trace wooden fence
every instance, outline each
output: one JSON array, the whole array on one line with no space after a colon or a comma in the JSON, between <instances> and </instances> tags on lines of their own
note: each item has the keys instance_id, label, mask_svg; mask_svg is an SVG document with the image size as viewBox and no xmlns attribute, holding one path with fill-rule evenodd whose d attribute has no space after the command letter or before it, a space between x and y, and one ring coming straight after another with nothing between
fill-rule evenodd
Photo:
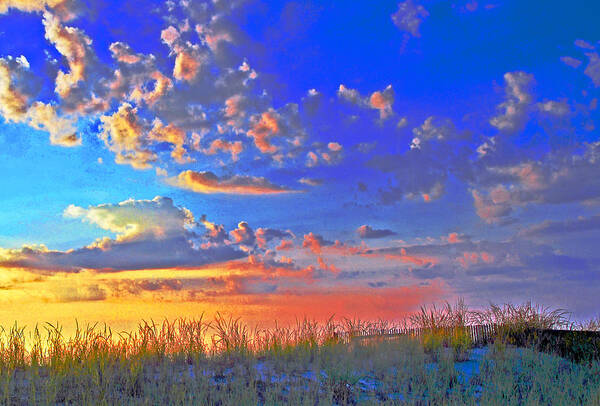
<instances>
[{"instance_id":1,"label":"wooden fence","mask_svg":"<svg viewBox=\"0 0 600 406\"><path fill-rule=\"evenodd\" d=\"M591 360L600 360L600 331L558 330L526 329L522 331L505 332L506 338L511 344L521 347L533 347L543 352L552 353L568 358L576 362L587 362ZM372 340L396 339L402 336L419 337L432 329L427 328L393 328L391 329L374 329L351 333L346 332L336 335L347 342L357 341L362 342ZM494 341L499 325L471 325L463 327L469 335L474 346L484 346ZM440 328L435 330L446 335L451 335L455 328Z\"/></svg>"},{"instance_id":2,"label":"wooden fence","mask_svg":"<svg viewBox=\"0 0 600 406\"><path fill-rule=\"evenodd\" d=\"M419 337L425 333L432 330L429 328L394 328L390 329L369 329L356 332L347 332L341 333L337 336L347 341L357 340L382 339L387 338L391 339L403 336ZM497 329L496 325L470 325L463 327L466 331L475 345L484 345L492 341ZM454 328L441 328L435 330L441 332L446 335L450 335L454 330Z\"/></svg>"}]
</instances>

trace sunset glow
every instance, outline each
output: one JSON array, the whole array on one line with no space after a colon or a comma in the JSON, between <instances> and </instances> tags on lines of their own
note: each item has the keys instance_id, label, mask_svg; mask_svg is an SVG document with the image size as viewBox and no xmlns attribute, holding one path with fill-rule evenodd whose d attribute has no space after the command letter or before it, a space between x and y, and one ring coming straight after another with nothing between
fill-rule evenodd
<instances>
[{"instance_id":1,"label":"sunset glow","mask_svg":"<svg viewBox=\"0 0 600 406\"><path fill-rule=\"evenodd\" d=\"M426 304L463 299L472 307L528 300L570 310L575 320L598 315L600 205L600 49L599 8L580 1L565 5L510 1L423 0L334 2L233 0L147 2L80 0L0 0L0 325L60 322L69 331L77 321L106 323L118 329L130 329L143 320L209 317L220 311L263 326L308 317L324 320L331 316L399 320Z\"/></svg>"}]
</instances>

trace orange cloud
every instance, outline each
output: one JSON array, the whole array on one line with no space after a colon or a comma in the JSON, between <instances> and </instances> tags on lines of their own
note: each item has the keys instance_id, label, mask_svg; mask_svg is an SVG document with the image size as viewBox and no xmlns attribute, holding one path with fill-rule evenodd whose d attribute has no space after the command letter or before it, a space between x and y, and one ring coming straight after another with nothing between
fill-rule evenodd
<instances>
[{"instance_id":1,"label":"orange cloud","mask_svg":"<svg viewBox=\"0 0 600 406\"><path fill-rule=\"evenodd\" d=\"M161 39L171 50L171 54L176 55L175 63L173 71L173 77L179 80L191 82L195 80L201 68L205 61L206 57L201 53L198 45L193 45L189 42L184 42L181 38L179 31L174 26L170 26L166 29L162 30L161 35Z\"/></svg>"},{"instance_id":2,"label":"orange cloud","mask_svg":"<svg viewBox=\"0 0 600 406\"><path fill-rule=\"evenodd\" d=\"M309 167L313 167L317 165L318 161L318 157L313 151L309 151L307 154L307 161L306 165Z\"/></svg>"},{"instance_id":3,"label":"orange cloud","mask_svg":"<svg viewBox=\"0 0 600 406\"><path fill-rule=\"evenodd\" d=\"M244 99L244 97L238 94L228 98L225 102L225 116L230 118L245 114L241 109L241 104Z\"/></svg>"},{"instance_id":4,"label":"orange cloud","mask_svg":"<svg viewBox=\"0 0 600 406\"><path fill-rule=\"evenodd\" d=\"M10 57L6 59L0 57L0 114L8 121L17 122L25 122L35 129L46 131L50 134L50 144L68 147L80 145L81 141L76 132L74 119L58 115L54 105L46 104L38 101L30 105L29 97L17 88L16 82L29 71L29 62L22 56L15 59Z\"/></svg>"},{"instance_id":5,"label":"orange cloud","mask_svg":"<svg viewBox=\"0 0 600 406\"><path fill-rule=\"evenodd\" d=\"M169 182L173 185L178 187L196 192L209 194L214 193L239 194L252 195L289 193L293 191L284 187L273 184L263 177L257 177L236 175L228 177L219 178L213 172L198 172L190 170L182 171L176 178L171 178Z\"/></svg>"},{"instance_id":6,"label":"orange cloud","mask_svg":"<svg viewBox=\"0 0 600 406\"><path fill-rule=\"evenodd\" d=\"M338 152L342 150L342 145L336 142L330 142L328 143L328 147L331 151L335 152Z\"/></svg>"},{"instance_id":7,"label":"orange cloud","mask_svg":"<svg viewBox=\"0 0 600 406\"><path fill-rule=\"evenodd\" d=\"M397 260L406 263L412 263L419 266L425 266L434 265L438 263L438 259L430 257L425 257L414 255L409 255L406 250L402 247L400 255L384 255L384 259Z\"/></svg>"},{"instance_id":8,"label":"orange cloud","mask_svg":"<svg viewBox=\"0 0 600 406\"><path fill-rule=\"evenodd\" d=\"M266 263L261 255L250 255L246 262L238 261L231 261L225 265L226 269L233 271L242 272L239 276L246 277L256 275L260 276L262 281L271 280L278 282L282 282L284 278L287 279L301 280L312 285L315 281L315 267L310 266L300 269L293 267L293 261L289 258L283 256L282 260L274 263Z\"/></svg>"},{"instance_id":9,"label":"orange cloud","mask_svg":"<svg viewBox=\"0 0 600 406\"><path fill-rule=\"evenodd\" d=\"M50 135L50 141L52 145L57 145L69 147L81 145L81 140L77 135L74 120L63 116L59 116L56 111L54 106L40 102L35 102L28 111L27 115L30 121L30 125L34 128L47 131Z\"/></svg>"},{"instance_id":10,"label":"orange cloud","mask_svg":"<svg viewBox=\"0 0 600 406\"><path fill-rule=\"evenodd\" d=\"M173 77L179 80L193 81L196 77L202 64L202 62L198 54L191 52L186 51L178 52L175 62L173 73Z\"/></svg>"},{"instance_id":11,"label":"orange cloud","mask_svg":"<svg viewBox=\"0 0 600 406\"><path fill-rule=\"evenodd\" d=\"M67 73L59 70L56 80L55 92L63 98L68 97L72 89L77 86L79 82L86 80L86 71L91 52L90 48L92 41L79 29L72 27L66 27L61 24L57 17L49 13L45 13L43 21L45 29L46 37L66 59L68 63L70 71Z\"/></svg>"},{"instance_id":12,"label":"orange cloud","mask_svg":"<svg viewBox=\"0 0 600 406\"><path fill-rule=\"evenodd\" d=\"M258 246L263 249L267 247L267 243L271 241L276 240L287 238L295 238L294 234L290 231L284 231L276 229L268 228L258 228L256 232L256 237Z\"/></svg>"},{"instance_id":13,"label":"orange cloud","mask_svg":"<svg viewBox=\"0 0 600 406\"><path fill-rule=\"evenodd\" d=\"M207 231L207 236L216 241L222 241L227 238L227 234L223 226L224 225L218 225L207 220L204 214L199 221L206 227Z\"/></svg>"},{"instance_id":14,"label":"orange cloud","mask_svg":"<svg viewBox=\"0 0 600 406\"><path fill-rule=\"evenodd\" d=\"M230 153L233 161L238 161L239 157L238 156L243 150L243 145L241 141L230 142L225 140L219 139L214 139L208 148L201 151L208 155L212 155L216 154L219 150Z\"/></svg>"},{"instance_id":15,"label":"orange cloud","mask_svg":"<svg viewBox=\"0 0 600 406\"><path fill-rule=\"evenodd\" d=\"M331 252L346 256L357 255L361 255L367 253L370 248L363 242L358 246L354 246L346 244L347 243L342 243L337 239L334 244L324 248L329 252Z\"/></svg>"},{"instance_id":16,"label":"orange cloud","mask_svg":"<svg viewBox=\"0 0 600 406\"><path fill-rule=\"evenodd\" d=\"M332 273L336 273L336 274L340 272L340 269L338 268L333 264L327 264L323 258L324 257L318 256L317 260L319 265L319 269L326 271L331 271Z\"/></svg>"},{"instance_id":17,"label":"orange cloud","mask_svg":"<svg viewBox=\"0 0 600 406\"><path fill-rule=\"evenodd\" d=\"M27 12L39 12L46 11L47 8L54 9L62 13L63 9L71 0L2 0L0 3L0 14L4 14L10 9L15 9ZM70 13L62 17L73 17Z\"/></svg>"},{"instance_id":18,"label":"orange cloud","mask_svg":"<svg viewBox=\"0 0 600 406\"><path fill-rule=\"evenodd\" d=\"M123 65L120 69L116 69L114 73L114 79L108 84L111 90L112 96L118 99L122 99L126 98L130 100L135 101L138 105L144 102L150 106L152 106L173 88L173 84L172 80L161 73L156 67L156 58L151 54L146 54L135 53L130 46L122 42L114 42L109 46L113 59Z\"/></svg>"},{"instance_id":19,"label":"orange cloud","mask_svg":"<svg viewBox=\"0 0 600 406\"><path fill-rule=\"evenodd\" d=\"M494 260L494 256L487 252L484 251L480 252L464 252L462 257L458 257L456 260L460 263L463 268L467 268L471 265L477 264L481 262L486 263L492 263Z\"/></svg>"},{"instance_id":20,"label":"orange cloud","mask_svg":"<svg viewBox=\"0 0 600 406\"><path fill-rule=\"evenodd\" d=\"M306 157L307 157L306 164L307 167L314 167L322 163L329 165L333 165L339 163L343 156L343 146L336 142L329 142L326 146L327 149L317 147L317 151L308 151Z\"/></svg>"},{"instance_id":21,"label":"orange cloud","mask_svg":"<svg viewBox=\"0 0 600 406\"><path fill-rule=\"evenodd\" d=\"M110 150L116 154L115 161L121 164L128 164L137 169L149 169L158 158L156 154L149 148L152 143L167 143L173 146L171 156L175 162L182 164L192 162L184 145L187 140L186 132L180 128L172 124L165 125L161 120L155 119L150 126L145 120L138 118L138 108L134 108L128 103L123 103L115 113L101 117L102 126L99 136Z\"/></svg>"},{"instance_id":22,"label":"orange cloud","mask_svg":"<svg viewBox=\"0 0 600 406\"><path fill-rule=\"evenodd\" d=\"M289 240L282 240L281 242L276 248L277 251L283 251L290 250L292 247L293 249L293 242Z\"/></svg>"},{"instance_id":23,"label":"orange cloud","mask_svg":"<svg viewBox=\"0 0 600 406\"><path fill-rule=\"evenodd\" d=\"M390 253L383 251L368 251L360 253L361 256L366 257L381 257L387 260L398 261L404 263L411 263L418 266L429 266L438 264L439 262L438 258L409 254L405 248L401 248L399 253Z\"/></svg>"},{"instance_id":24,"label":"orange cloud","mask_svg":"<svg viewBox=\"0 0 600 406\"><path fill-rule=\"evenodd\" d=\"M481 252L480 255L481 258L484 262L489 263L493 262L494 258L493 255L490 254L486 252Z\"/></svg>"},{"instance_id":25,"label":"orange cloud","mask_svg":"<svg viewBox=\"0 0 600 406\"><path fill-rule=\"evenodd\" d=\"M254 139L256 147L263 153L267 153L272 154L277 152L278 148L270 143L270 138L278 134L280 129L279 126L279 119L277 114L272 108L268 111L263 113L259 116L254 116L253 119L254 123L252 128L247 133L247 135Z\"/></svg>"},{"instance_id":26,"label":"orange cloud","mask_svg":"<svg viewBox=\"0 0 600 406\"><path fill-rule=\"evenodd\" d=\"M115 42L110 45L109 48L114 59L120 62L128 64L136 64L142 60L141 56L135 54L129 45L122 42Z\"/></svg>"},{"instance_id":27,"label":"orange cloud","mask_svg":"<svg viewBox=\"0 0 600 406\"><path fill-rule=\"evenodd\" d=\"M230 234L233 238L233 242L237 244L252 245L256 242L256 238L255 234L253 230L246 222L243 221L238 224L238 228L231 231Z\"/></svg>"},{"instance_id":28,"label":"orange cloud","mask_svg":"<svg viewBox=\"0 0 600 406\"><path fill-rule=\"evenodd\" d=\"M458 243L463 241L459 235L458 233L454 232L452 233L450 233L446 238L448 242L448 243L453 244Z\"/></svg>"},{"instance_id":29,"label":"orange cloud","mask_svg":"<svg viewBox=\"0 0 600 406\"><path fill-rule=\"evenodd\" d=\"M348 88L341 83L338 90L338 96L353 104L357 105L361 107L375 109L379 111L380 119L384 120L394 114L392 107L394 100L394 91L391 85L388 85L384 90L373 92L370 97L364 97L355 89Z\"/></svg>"},{"instance_id":30,"label":"orange cloud","mask_svg":"<svg viewBox=\"0 0 600 406\"><path fill-rule=\"evenodd\" d=\"M304 238L302 246L304 248L308 248L312 253L316 255L321 255L323 246L332 244L331 242L327 241L321 236L311 232L308 234L304 235Z\"/></svg>"},{"instance_id":31,"label":"orange cloud","mask_svg":"<svg viewBox=\"0 0 600 406\"><path fill-rule=\"evenodd\" d=\"M406 248L400 248L399 253L397 249L372 249L363 242L357 246L349 245L338 240L333 243L324 239L319 235L312 232L304 236L302 247L308 249L315 255L320 258L317 258L320 265L322 261L320 257L323 253L344 256L360 256L366 258L382 258L386 260L402 262L424 267L435 265L439 263L439 258L408 253Z\"/></svg>"},{"instance_id":32,"label":"orange cloud","mask_svg":"<svg viewBox=\"0 0 600 406\"><path fill-rule=\"evenodd\" d=\"M11 61L1 58L0 59L0 113L6 120L11 121L19 122L24 119L27 109L27 96L14 87L12 75L12 71L9 65Z\"/></svg>"},{"instance_id":33,"label":"orange cloud","mask_svg":"<svg viewBox=\"0 0 600 406\"><path fill-rule=\"evenodd\" d=\"M115 114L102 116L100 120L102 123L102 128L99 136L110 150L116 154L115 161L120 164L128 164L137 169L149 169L152 162L156 161L157 157L152 151L147 148L146 143L143 138L145 129L137 116L137 108L133 108L129 103L123 103Z\"/></svg>"},{"instance_id":34,"label":"orange cloud","mask_svg":"<svg viewBox=\"0 0 600 406\"><path fill-rule=\"evenodd\" d=\"M394 92L391 85L389 85L382 91L376 91L370 96L369 103L372 108L379 110L381 120L383 120L392 115L393 114L392 105L394 101Z\"/></svg>"},{"instance_id":35,"label":"orange cloud","mask_svg":"<svg viewBox=\"0 0 600 406\"><path fill-rule=\"evenodd\" d=\"M370 98L370 102L372 107L378 109L382 109L386 108L387 104L386 101L381 92L377 91L372 94Z\"/></svg>"},{"instance_id":36,"label":"orange cloud","mask_svg":"<svg viewBox=\"0 0 600 406\"><path fill-rule=\"evenodd\" d=\"M138 86L134 88L129 97L133 100L139 103L142 100L151 106L157 102L162 97L171 89L173 88L173 83L170 79L157 70L150 74L150 78L154 80L154 86L152 90L145 90ZM116 74L120 74L118 70Z\"/></svg>"},{"instance_id":37,"label":"orange cloud","mask_svg":"<svg viewBox=\"0 0 600 406\"><path fill-rule=\"evenodd\" d=\"M181 164L191 162L191 158L187 156L187 152L183 146L186 140L186 135L184 131L169 123L166 127L159 119L155 119L154 121L152 130L148 134L148 139L160 142L164 142L172 144L174 148L171 153L171 155L176 162Z\"/></svg>"}]
</instances>

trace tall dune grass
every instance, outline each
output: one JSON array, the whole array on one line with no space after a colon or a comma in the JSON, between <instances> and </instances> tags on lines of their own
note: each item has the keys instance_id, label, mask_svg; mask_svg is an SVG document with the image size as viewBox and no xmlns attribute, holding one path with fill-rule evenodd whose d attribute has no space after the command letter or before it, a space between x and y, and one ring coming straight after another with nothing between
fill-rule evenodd
<instances>
[{"instance_id":1,"label":"tall dune grass","mask_svg":"<svg viewBox=\"0 0 600 406\"><path fill-rule=\"evenodd\" d=\"M423 307L409 319L400 323L331 318L323 322L303 318L290 325L277 325L272 329L250 328L240 318L218 314L210 322L203 317L162 322L144 321L132 332L113 332L109 326L95 324L76 327L75 333L67 338L59 325L47 323L29 330L16 324L8 329L0 328L0 404L214 404L353 404L357 402L379 404L403 404L402 399L414 403L425 402L475 404L477 399L503 399L520 382L503 380L502 386L489 386L488 379L498 379L502 372L497 368L509 368L520 355L510 348L504 349L502 357L493 359L474 380L460 382L452 362L467 360L472 343L465 332L469 324L483 322L498 324L499 339L505 339L503 331L517 328L598 327L597 319L577 326L568 323L564 311L556 311L526 303L522 305L491 306L483 311L470 311L461 299L454 305ZM582 399L600 403L600 362L590 363L587 371L570 362L530 355L528 359L531 374L547 374L536 378L538 387L520 388L521 399L539 399L539 388L559 387L558 378L566 380L562 387L576 404ZM418 339L408 336L377 340L355 340L354 338L410 327L426 329ZM436 369L427 368L429 362L436 362Z\"/></svg>"}]
</instances>

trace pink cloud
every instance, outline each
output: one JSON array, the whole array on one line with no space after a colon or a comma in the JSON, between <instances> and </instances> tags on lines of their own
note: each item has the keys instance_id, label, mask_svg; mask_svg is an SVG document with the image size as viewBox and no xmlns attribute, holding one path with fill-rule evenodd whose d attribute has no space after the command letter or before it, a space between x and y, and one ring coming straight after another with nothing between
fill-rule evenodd
<instances>
[{"instance_id":1,"label":"pink cloud","mask_svg":"<svg viewBox=\"0 0 600 406\"><path fill-rule=\"evenodd\" d=\"M458 233L454 232L452 233L450 233L446 238L449 244L455 244L463 241L459 235Z\"/></svg>"},{"instance_id":2,"label":"pink cloud","mask_svg":"<svg viewBox=\"0 0 600 406\"><path fill-rule=\"evenodd\" d=\"M321 255L323 246L332 245L332 243L326 240L321 236L312 232L308 234L304 235L302 247L309 249L312 253L316 255Z\"/></svg>"},{"instance_id":3,"label":"pink cloud","mask_svg":"<svg viewBox=\"0 0 600 406\"><path fill-rule=\"evenodd\" d=\"M281 242L276 248L277 251L284 251L289 250L293 248L293 242L289 240L282 240Z\"/></svg>"},{"instance_id":4,"label":"pink cloud","mask_svg":"<svg viewBox=\"0 0 600 406\"><path fill-rule=\"evenodd\" d=\"M256 238L255 234L253 230L247 223L242 221L238 224L238 228L231 231L230 234L234 243L243 245L252 246L256 242Z\"/></svg>"}]
</instances>

